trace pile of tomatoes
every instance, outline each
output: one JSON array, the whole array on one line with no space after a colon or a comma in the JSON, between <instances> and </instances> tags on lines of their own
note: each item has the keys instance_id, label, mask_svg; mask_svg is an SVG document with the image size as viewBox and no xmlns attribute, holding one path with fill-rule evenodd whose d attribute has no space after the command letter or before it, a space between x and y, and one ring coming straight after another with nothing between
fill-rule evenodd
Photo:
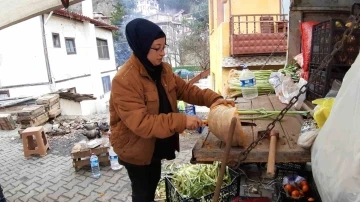
<instances>
[{"instance_id":1,"label":"pile of tomatoes","mask_svg":"<svg viewBox=\"0 0 360 202\"><path fill-rule=\"evenodd\" d=\"M295 182L289 183L284 185L284 189L289 196L294 199L299 199L303 197L308 193L310 188L307 181L305 180L303 180L299 182ZM315 201L311 196L310 198L309 196L308 201L311 202Z\"/></svg>"}]
</instances>

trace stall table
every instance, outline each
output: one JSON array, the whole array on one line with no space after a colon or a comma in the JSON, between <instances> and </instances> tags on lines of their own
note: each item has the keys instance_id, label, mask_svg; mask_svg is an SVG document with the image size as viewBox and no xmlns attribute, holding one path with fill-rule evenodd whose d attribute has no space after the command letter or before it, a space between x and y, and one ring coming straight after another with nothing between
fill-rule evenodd
<instances>
[{"instance_id":1,"label":"stall table","mask_svg":"<svg viewBox=\"0 0 360 202\"><path fill-rule=\"evenodd\" d=\"M292 162L303 163L311 161L311 155L310 150L304 149L296 144L297 143L303 119L300 115L285 115L281 123L276 123L275 129L279 131L279 138L277 142L276 155L276 162L279 163ZM225 143L221 141L209 131L205 128L200 139L198 140L193 149L191 163L210 163L216 161L221 161L223 157L225 148ZM262 108L266 110L282 110L286 105L281 103L275 95L267 95L265 96L260 96L252 100L247 100L243 98L239 98L235 101L237 108L246 110ZM257 119L253 120L242 120L248 122L252 122L256 124L256 126L243 126L243 129L246 136L246 147L248 147L252 142L258 138L258 131L266 130L267 125L271 123L272 119ZM267 162L269 147L269 139L264 139L249 153L247 159L241 163ZM241 152L245 150L245 148L239 147L232 147L230 151L229 162L234 163L238 161ZM251 116L258 116L256 115L248 115Z\"/></svg>"}]
</instances>

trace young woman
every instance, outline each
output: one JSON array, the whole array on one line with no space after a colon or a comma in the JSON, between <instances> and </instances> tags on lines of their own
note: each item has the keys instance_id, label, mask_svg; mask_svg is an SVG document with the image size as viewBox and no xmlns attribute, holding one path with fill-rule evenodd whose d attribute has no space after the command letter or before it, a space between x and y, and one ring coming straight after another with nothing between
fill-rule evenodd
<instances>
[{"instance_id":1,"label":"young woman","mask_svg":"<svg viewBox=\"0 0 360 202\"><path fill-rule=\"evenodd\" d=\"M172 67L167 63L161 61L165 55L166 36L159 26L147 20L138 18L128 23L126 27L126 37L133 54L117 73L112 82L110 106L111 144L118 155L120 163L126 167L131 182L133 202L150 202L154 200L155 191L161 175L161 159L171 160L175 158L175 150L179 151L179 138L178 134L187 129L193 130L199 128L203 122L196 116L188 116L182 113L178 113L177 106L177 100L183 100L188 103L203 106L212 107L221 104L230 104L234 106L234 102L225 100L218 94L208 89L203 90L186 82L172 72Z\"/></svg>"}]
</instances>

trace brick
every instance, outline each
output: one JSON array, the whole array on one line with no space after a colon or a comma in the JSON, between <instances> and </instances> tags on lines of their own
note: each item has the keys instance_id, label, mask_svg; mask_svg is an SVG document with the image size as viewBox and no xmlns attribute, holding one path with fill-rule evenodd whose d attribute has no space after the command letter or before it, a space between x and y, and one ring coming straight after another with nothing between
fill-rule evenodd
<instances>
[{"instance_id":1,"label":"brick","mask_svg":"<svg viewBox=\"0 0 360 202\"><path fill-rule=\"evenodd\" d=\"M49 182L54 183L54 184L60 181L62 177L61 175L57 175L57 176L52 178L52 179L49 180Z\"/></svg>"},{"instance_id":2,"label":"brick","mask_svg":"<svg viewBox=\"0 0 360 202\"><path fill-rule=\"evenodd\" d=\"M35 196L33 196L33 198L39 201L52 201L50 198L50 200L48 199L44 199L49 197L46 196L49 194L55 193L53 191L49 189L45 189L44 191L39 194Z\"/></svg>"},{"instance_id":3,"label":"brick","mask_svg":"<svg viewBox=\"0 0 360 202\"><path fill-rule=\"evenodd\" d=\"M51 186L48 188L54 191L57 191L60 187L66 184L67 184L67 182L62 180L60 180L60 181L56 183L52 186Z\"/></svg>"},{"instance_id":4,"label":"brick","mask_svg":"<svg viewBox=\"0 0 360 202\"><path fill-rule=\"evenodd\" d=\"M85 202L94 201L101 196L99 194L95 192L91 192L88 196L88 197L80 201L81 202Z\"/></svg>"},{"instance_id":5,"label":"brick","mask_svg":"<svg viewBox=\"0 0 360 202\"><path fill-rule=\"evenodd\" d=\"M104 183L97 189L95 190L99 193L105 193L109 188L113 186L114 185L106 182Z\"/></svg>"},{"instance_id":6,"label":"brick","mask_svg":"<svg viewBox=\"0 0 360 202\"><path fill-rule=\"evenodd\" d=\"M77 186L75 186L71 188L70 191L67 192L63 194L65 196L69 198L73 198L75 195L76 194L84 189L84 188Z\"/></svg>"},{"instance_id":7,"label":"brick","mask_svg":"<svg viewBox=\"0 0 360 202\"><path fill-rule=\"evenodd\" d=\"M78 184L78 185L85 188L94 181L97 179L93 178L87 178L82 182Z\"/></svg>"},{"instance_id":8,"label":"brick","mask_svg":"<svg viewBox=\"0 0 360 202\"><path fill-rule=\"evenodd\" d=\"M35 191L42 192L49 187L53 185L53 184L49 182L44 182L46 183L40 184L42 185L34 189L37 190Z\"/></svg>"},{"instance_id":9,"label":"brick","mask_svg":"<svg viewBox=\"0 0 360 202\"><path fill-rule=\"evenodd\" d=\"M28 193L19 199L23 200L21 201L27 201L34 196L39 194L39 193L33 190L29 191Z\"/></svg>"},{"instance_id":10,"label":"brick","mask_svg":"<svg viewBox=\"0 0 360 202\"><path fill-rule=\"evenodd\" d=\"M25 185L29 186L34 183L39 181L40 180L42 179L38 177L33 177L35 178L31 178L31 179L24 182Z\"/></svg>"},{"instance_id":11,"label":"brick","mask_svg":"<svg viewBox=\"0 0 360 202\"><path fill-rule=\"evenodd\" d=\"M26 202L38 202L38 201L32 198L28 198L30 199Z\"/></svg>"},{"instance_id":12,"label":"brick","mask_svg":"<svg viewBox=\"0 0 360 202\"><path fill-rule=\"evenodd\" d=\"M33 183L29 186L28 186L25 188L21 190L25 193L29 193L30 191L35 189L36 188L40 186L40 185L34 182L35 183Z\"/></svg>"},{"instance_id":13,"label":"brick","mask_svg":"<svg viewBox=\"0 0 360 202\"><path fill-rule=\"evenodd\" d=\"M24 184L20 184L13 189L9 190L10 193L15 194L19 191L27 187L27 186L24 185Z\"/></svg>"},{"instance_id":14,"label":"brick","mask_svg":"<svg viewBox=\"0 0 360 202\"><path fill-rule=\"evenodd\" d=\"M91 193L96 191L96 189L100 186L98 186L91 184L89 185L83 190L79 192L81 194L85 196L89 196L90 194Z\"/></svg>"},{"instance_id":15,"label":"brick","mask_svg":"<svg viewBox=\"0 0 360 202\"><path fill-rule=\"evenodd\" d=\"M86 197L80 194L76 194L70 201L67 202L77 202L81 201L81 200L86 198Z\"/></svg>"},{"instance_id":16,"label":"brick","mask_svg":"<svg viewBox=\"0 0 360 202\"><path fill-rule=\"evenodd\" d=\"M71 180L71 181L64 185L62 186L68 189L72 189L75 185L80 184L82 181L75 178L76 179Z\"/></svg>"},{"instance_id":17,"label":"brick","mask_svg":"<svg viewBox=\"0 0 360 202\"><path fill-rule=\"evenodd\" d=\"M117 181L123 176L119 175L114 175L114 176L107 180L105 181L112 183L113 184L117 183Z\"/></svg>"},{"instance_id":18,"label":"brick","mask_svg":"<svg viewBox=\"0 0 360 202\"><path fill-rule=\"evenodd\" d=\"M124 189L124 187L131 186L131 183L123 180L119 180L115 185L110 188L112 190L118 192Z\"/></svg>"},{"instance_id":19,"label":"brick","mask_svg":"<svg viewBox=\"0 0 360 202\"><path fill-rule=\"evenodd\" d=\"M46 183L46 182L50 183L50 180L54 178L53 176L49 175L48 175L44 177L38 181L37 182L37 183L42 184ZM51 184L53 184L52 182Z\"/></svg>"},{"instance_id":20,"label":"brick","mask_svg":"<svg viewBox=\"0 0 360 202\"><path fill-rule=\"evenodd\" d=\"M57 202L68 202L70 199L63 196L60 196L57 200Z\"/></svg>"},{"instance_id":21,"label":"brick","mask_svg":"<svg viewBox=\"0 0 360 202\"><path fill-rule=\"evenodd\" d=\"M102 197L101 197L96 200L103 202L106 202L113 198L114 196L118 195L118 193L110 190L106 192L105 193Z\"/></svg>"},{"instance_id":22,"label":"brick","mask_svg":"<svg viewBox=\"0 0 360 202\"><path fill-rule=\"evenodd\" d=\"M57 191L53 193L48 195L49 198L56 200L64 193L68 192L68 190L64 189L66 188L60 187Z\"/></svg>"},{"instance_id":23,"label":"brick","mask_svg":"<svg viewBox=\"0 0 360 202\"><path fill-rule=\"evenodd\" d=\"M11 202L15 201L15 200L20 198L24 196L26 194L20 191L19 191L17 192L13 195L10 197L5 198L7 199L7 201Z\"/></svg>"},{"instance_id":24,"label":"brick","mask_svg":"<svg viewBox=\"0 0 360 202\"><path fill-rule=\"evenodd\" d=\"M101 176L99 179L91 183L99 186L100 186L107 180L111 178L107 176Z\"/></svg>"}]
</instances>

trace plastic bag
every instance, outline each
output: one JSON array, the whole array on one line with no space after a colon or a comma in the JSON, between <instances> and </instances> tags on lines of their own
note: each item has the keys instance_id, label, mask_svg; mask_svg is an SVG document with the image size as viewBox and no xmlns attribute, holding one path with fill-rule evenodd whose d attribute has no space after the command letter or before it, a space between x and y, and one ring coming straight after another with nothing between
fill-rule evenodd
<instances>
[{"instance_id":1,"label":"plastic bag","mask_svg":"<svg viewBox=\"0 0 360 202\"><path fill-rule=\"evenodd\" d=\"M291 99L298 94L300 88L308 82L301 78L300 79L298 83L294 83L290 75L284 76L282 73L278 72L272 72L269 79L269 83L271 84L275 91L275 93L278 97L281 102L285 104L288 104ZM298 110L301 108L306 97L306 93L300 96L298 100L295 104L294 107Z\"/></svg>"},{"instance_id":2,"label":"plastic bag","mask_svg":"<svg viewBox=\"0 0 360 202\"><path fill-rule=\"evenodd\" d=\"M320 99L313 100L312 103L317 105L314 110L314 114L313 116L319 128L323 128L322 127L326 121L329 116L335 100L335 98L324 98Z\"/></svg>"},{"instance_id":3,"label":"plastic bag","mask_svg":"<svg viewBox=\"0 0 360 202\"><path fill-rule=\"evenodd\" d=\"M318 135L313 145L311 157L312 161L312 169L315 182L322 200L326 202L360 202L360 196L360 126L359 122L360 116L360 57L358 56L354 63L345 76L341 87L337 95L330 114L327 120Z\"/></svg>"},{"instance_id":4,"label":"plastic bag","mask_svg":"<svg viewBox=\"0 0 360 202\"><path fill-rule=\"evenodd\" d=\"M311 147L316 138L319 131L319 130L315 121L313 120L307 120L302 124L301 131L301 132L297 142L298 145L302 147L307 149Z\"/></svg>"},{"instance_id":5,"label":"plastic bag","mask_svg":"<svg viewBox=\"0 0 360 202\"><path fill-rule=\"evenodd\" d=\"M340 89L341 85L341 81L337 80L334 80L332 86L332 87L325 97L328 98L332 98L336 97L338 92Z\"/></svg>"}]
</instances>

